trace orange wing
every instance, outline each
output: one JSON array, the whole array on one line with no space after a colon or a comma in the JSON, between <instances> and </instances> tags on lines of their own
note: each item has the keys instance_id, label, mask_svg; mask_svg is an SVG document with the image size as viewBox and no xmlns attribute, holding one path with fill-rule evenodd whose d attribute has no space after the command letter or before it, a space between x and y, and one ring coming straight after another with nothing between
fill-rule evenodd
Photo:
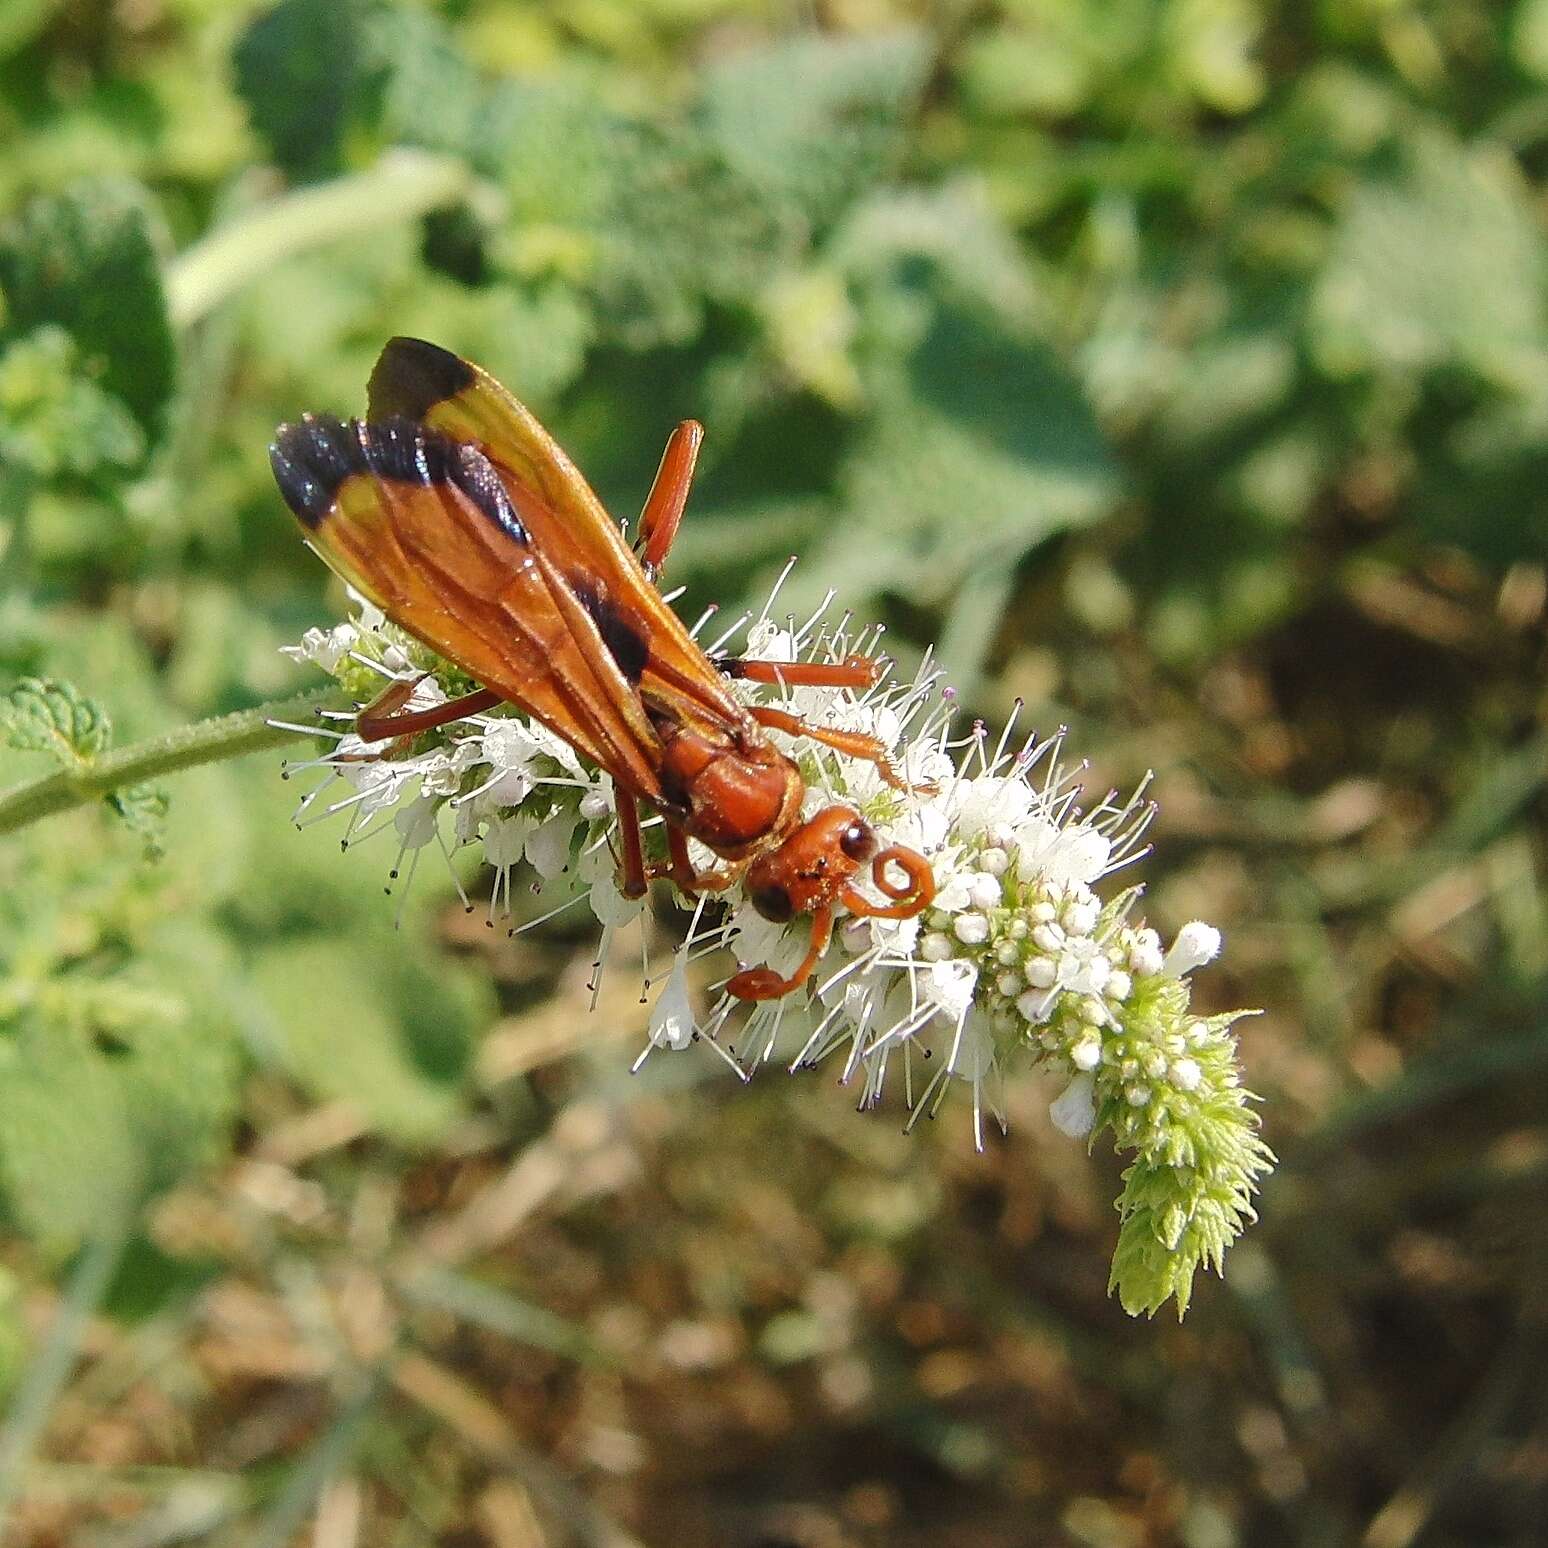
<instances>
[{"instance_id":1,"label":"orange wing","mask_svg":"<svg viewBox=\"0 0 1548 1548\"><path fill-rule=\"evenodd\" d=\"M746 713L643 570L621 532L576 467L530 411L493 377L472 363L423 340L397 336L386 343L367 388L370 420L402 415L463 444L474 444L498 470L518 516L539 550L553 557L593 589L587 599L608 634L613 619L621 645L634 632L634 652L640 660L639 691L646 702L675 718L688 718L728 732L746 727Z\"/></svg>"},{"instance_id":2,"label":"orange wing","mask_svg":"<svg viewBox=\"0 0 1548 1548\"><path fill-rule=\"evenodd\" d=\"M270 456L280 490L326 562L402 627L488 687L535 716L628 787L652 802L664 802L657 773L660 744L626 668L633 665L625 647L605 637L593 607L520 521L503 477L480 451L397 416L373 423L310 417L279 429Z\"/></svg>"}]
</instances>

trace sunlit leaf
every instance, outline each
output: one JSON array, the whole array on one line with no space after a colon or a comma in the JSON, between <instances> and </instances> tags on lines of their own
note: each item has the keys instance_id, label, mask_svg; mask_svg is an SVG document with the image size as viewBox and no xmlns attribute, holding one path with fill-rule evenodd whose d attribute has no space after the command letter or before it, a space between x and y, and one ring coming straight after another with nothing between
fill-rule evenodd
<instances>
[{"instance_id":1,"label":"sunlit leaf","mask_svg":"<svg viewBox=\"0 0 1548 1548\"><path fill-rule=\"evenodd\" d=\"M931 324L907 367L905 400L887 405L845 469L843 488L849 517L829 545L832 568L881 589L894 586L919 600L940 601L968 571L991 558L1009 565L1050 535L1097 519L1120 489L1113 459L1075 380L1044 345L1008 336L968 313L943 309Z\"/></svg>"},{"instance_id":2,"label":"sunlit leaf","mask_svg":"<svg viewBox=\"0 0 1548 1548\"><path fill-rule=\"evenodd\" d=\"M1548 276L1548 249L1516 172L1502 155L1467 149L1433 131L1413 138L1390 173L1364 182L1350 201L1314 300L1314 337L1321 359L1336 372L1375 368L1398 372L1432 368L1451 361L1508 380L1545 345L1542 296Z\"/></svg>"},{"instance_id":3,"label":"sunlit leaf","mask_svg":"<svg viewBox=\"0 0 1548 1548\"><path fill-rule=\"evenodd\" d=\"M237 44L233 59L237 84L253 125L283 169L298 177L318 177L339 168L345 131L360 86L363 6L353 0L283 0L253 20Z\"/></svg>"},{"instance_id":4,"label":"sunlit leaf","mask_svg":"<svg viewBox=\"0 0 1548 1548\"><path fill-rule=\"evenodd\" d=\"M17 338L44 324L57 324L69 334L79 352L83 368L103 390L123 402L152 441L159 439L175 380L175 352L160 275L160 255L165 241L144 191L127 182L103 179L74 185L66 192L37 198L0 231L0 290L6 311L0 319L0 341Z\"/></svg>"},{"instance_id":5,"label":"sunlit leaf","mask_svg":"<svg viewBox=\"0 0 1548 1548\"><path fill-rule=\"evenodd\" d=\"M89 475L102 470L130 469L142 460L147 440L126 406L84 373L74 342L62 328L48 323L0 349L0 459L14 468L24 467L44 479L64 474Z\"/></svg>"},{"instance_id":6,"label":"sunlit leaf","mask_svg":"<svg viewBox=\"0 0 1548 1548\"><path fill-rule=\"evenodd\" d=\"M109 794L106 799L109 805L132 831L142 838L146 858L159 858L162 852L165 822L171 801L165 791L152 785L139 784L121 788Z\"/></svg>"},{"instance_id":7,"label":"sunlit leaf","mask_svg":"<svg viewBox=\"0 0 1548 1548\"><path fill-rule=\"evenodd\" d=\"M71 683L54 679L23 678L0 701L0 723L11 746L24 750L47 753L66 768L90 761L105 750L111 738L111 722L105 710L95 701L82 695Z\"/></svg>"},{"instance_id":8,"label":"sunlit leaf","mask_svg":"<svg viewBox=\"0 0 1548 1548\"><path fill-rule=\"evenodd\" d=\"M773 206L793 206L807 222L821 226L835 219L845 206L872 183L901 152L904 126L922 90L929 59L927 42L921 33L901 31L869 37L841 39L812 35L762 48L730 51L707 73L701 111L708 132L733 167L760 189Z\"/></svg>"}]
</instances>

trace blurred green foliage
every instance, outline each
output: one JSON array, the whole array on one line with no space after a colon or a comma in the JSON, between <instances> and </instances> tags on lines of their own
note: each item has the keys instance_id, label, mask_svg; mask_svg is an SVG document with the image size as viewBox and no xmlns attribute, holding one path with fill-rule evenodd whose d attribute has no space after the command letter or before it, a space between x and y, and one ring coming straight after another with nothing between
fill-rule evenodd
<instances>
[{"instance_id":1,"label":"blurred green foliage","mask_svg":"<svg viewBox=\"0 0 1548 1548\"><path fill-rule=\"evenodd\" d=\"M747 0L446 1L11 0L0 15L0 684L8 694L0 788L114 745L303 685L275 649L338 605L275 498L263 453L274 424L303 410L358 412L370 363L388 334L418 333L478 359L532 403L618 514L633 514L670 425L691 413L711 431L676 571L697 602L752 595L791 551L804 557L786 598L798 610L828 587L887 618L903 653L937 639L969 702L996 709L993 674L1048 649L1081 658L1067 695L1044 692L1040 713L1104 703L1115 747L1148 706L1120 702L1125 671L1190 702L1210 666L1236 647L1317 662L1318 610L1374 576L1448 565L1491 578L1548 560L1548 327L1540 179L1548 158L1548 3L1391 0L1289 7L1234 0L1006 0L970 7L859 3L789 9ZM84 808L0 840L0 1190L7 1222L51 1265L90 1238L110 1184L142 1198L227 1155L252 1074L358 1107L367 1131L416 1156L479 1107L470 1067L496 998L480 960L435 944L443 882L420 886L394 930L381 853L341 857L327 836L292 833L272 760L194 772L120 802L138 833ZM1420 712L1475 669L1435 671L1358 752L1311 709L1298 746L1342 749L1266 776L1299 793L1395 759L1442 808L1476 787L1532 704L1530 685L1499 689L1457 728ZM312 242L296 191L334 192L407 147L463 168L460 196L422 216L395 209L389 181L357 237ZM231 285L197 262L213 232L242 243L270 216L285 230L286 257ZM1290 945L1314 1036L1348 1024L1309 923ZM1504 925L1518 986L1542 972L1538 917L1526 903ZM1241 792L1248 777L1205 737L1206 779ZM21 1316L2 1285L0 1323Z\"/></svg>"}]
</instances>

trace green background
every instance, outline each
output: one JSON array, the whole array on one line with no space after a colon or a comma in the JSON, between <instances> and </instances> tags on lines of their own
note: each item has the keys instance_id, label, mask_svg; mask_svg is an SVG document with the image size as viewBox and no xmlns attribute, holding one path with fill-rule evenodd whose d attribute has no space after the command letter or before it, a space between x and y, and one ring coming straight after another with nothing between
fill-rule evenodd
<instances>
[{"instance_id":1,"label":"green background","mask_svg":"<svg viewBox=\"0 0 1548 1548\"><path fill-rule=\"evenodd\" d=\"M12 697L0 787L46 773L59 724L76 757L317 684L276 648L341 615L343 597L297 540L265 465L272 427L304 410L355 413L384 338L419 333L480 360L535 407L620 516L637 511L670 425L693 414L709 435L675 570L685 612L755 597L793 552L792 610L834 587L912 661L933 641L974 714L1069 728L1094 794L1157 770L1148 913L1164 931L1200 915L1225 930L1226 957L1196 979L1200 1009L1262 1004L1242 1051L1282 1165L1223 1282L1202 1283L1186 1323L1130 1323L1104 1293L1117 1165L1052 1133L1041 1079L1009 1090L1011 1133L975 1155L963 1104L906 1140L897 1103L862 1119L827 1072L739 1087L709 1055L626 1070L643 1037L637 973L616 963L588 1014L591 931L564 921L513 942L464 916L438 863L389 901L386 846L340 855L333 827L294 831L276 752L203 769L0 837L0 1500L17 1544L657 1544L1457 1545L1534 1544L1544 1512L1548 937L1544 882L1548 365L1542 175L1548 164L1548 4L1099 0L377 4L366 0L10 0L0 8L0 692L31 675L74 684L50 706ZM655 948L664 956L683 920L662 899Z\"/></svg>"}]
</instances>

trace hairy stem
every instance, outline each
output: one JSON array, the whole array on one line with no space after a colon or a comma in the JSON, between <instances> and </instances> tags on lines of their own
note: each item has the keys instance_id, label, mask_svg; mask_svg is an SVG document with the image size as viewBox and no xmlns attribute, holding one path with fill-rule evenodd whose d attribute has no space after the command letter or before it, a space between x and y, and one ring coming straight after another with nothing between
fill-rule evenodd
<instances>
[{"instance_id":1,"label":"hairy stem","mask_svg":"<svg viewBox=\"0 0 1548 1548\"><path fill-rule=\"evenodd\" d=\"M384 156L371 170L290 192L239 214L178 255L165 274L168 304L173 323L182 329L199 320L254 279L285 258L384 226L414 219L472 193L475 181L469 167L459 159L402 149Z\"/></svg>"},{"instance_id":2,"label":"hairy stem","mask_svg":"<svg viewBox=\"0 0 1548 1548\"><path fill-rule=\"evenodd\" d=\"M168 731L157 737L112 750L93 762L45 775L0 794L0 835L50 815L99 800L116 790L192 767L284 744L306 733L273 725L270 721L298 721L318 707L338 700L338 690L327 688Z\"/></svg>"}]
</instances>

